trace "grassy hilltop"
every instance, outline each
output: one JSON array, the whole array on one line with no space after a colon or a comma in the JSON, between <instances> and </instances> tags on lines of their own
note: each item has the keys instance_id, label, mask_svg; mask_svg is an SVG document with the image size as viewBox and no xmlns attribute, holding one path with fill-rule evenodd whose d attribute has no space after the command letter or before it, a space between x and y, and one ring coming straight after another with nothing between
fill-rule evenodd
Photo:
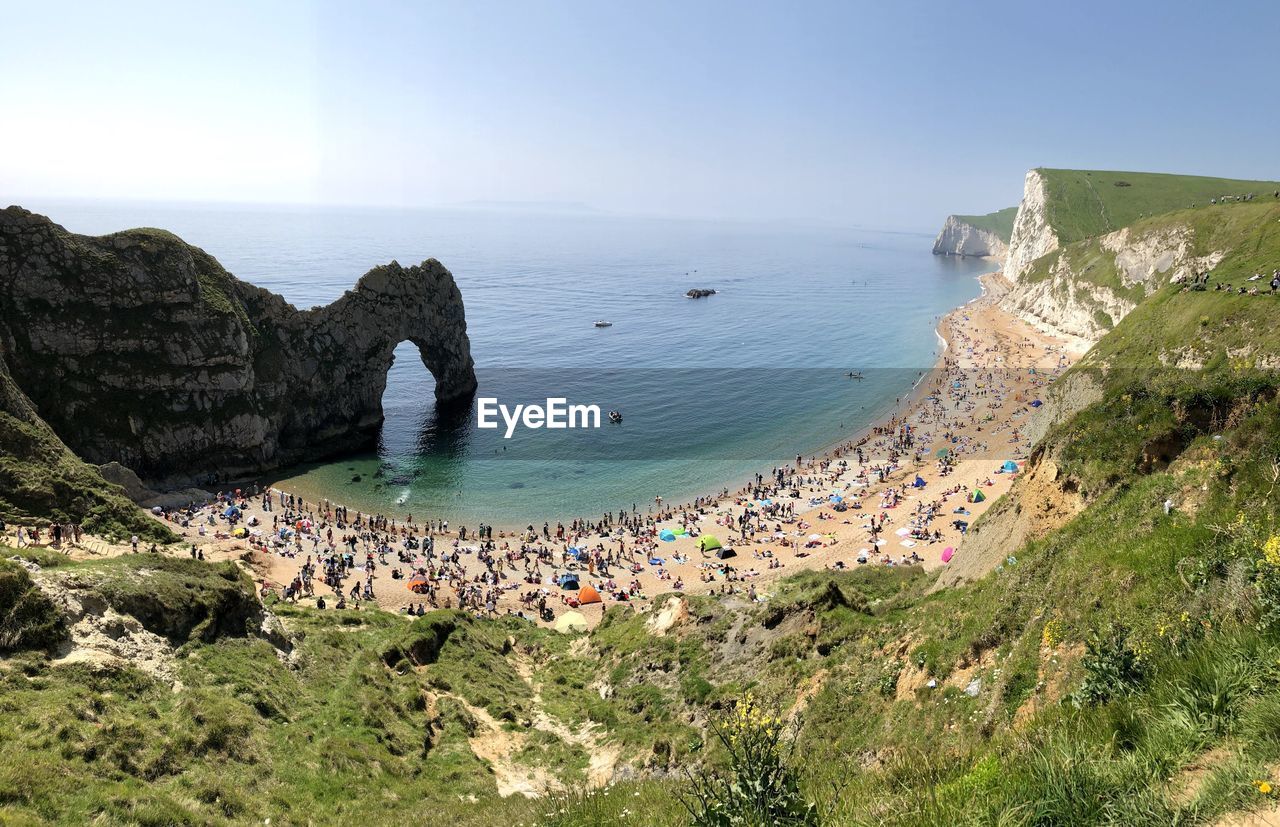
<instances>
[{"instance_id":1,"label":"grassy hilltop","mask_svg":"<svg viewBox=\"0 0 1280 827\"><path fill-rule=\"evenodd\" d=\"M1242 196L1252 193L1258 198L1274 199L1273 193L1280 189L1280 182L1242 180L1170 174L1084 170L1039 169L1046 182L1047 218L1063 244L1108 233L1129 225L1142 218L1183 209L1208 205L1211 199Z\"/></svg>"},{"instance_id":2,"label":"grassy hilltop","mask_svg":"<svg viewBox=\"0 0 1280 827\"><path fill-rule=\"evenodd\" d=\"M959 221L968 224L976 228L989 231L995 234L1006 243L1010 240L1018 207L1014 206L983 215L957 215L953 216Z\"/></svg>"}]
</instances>

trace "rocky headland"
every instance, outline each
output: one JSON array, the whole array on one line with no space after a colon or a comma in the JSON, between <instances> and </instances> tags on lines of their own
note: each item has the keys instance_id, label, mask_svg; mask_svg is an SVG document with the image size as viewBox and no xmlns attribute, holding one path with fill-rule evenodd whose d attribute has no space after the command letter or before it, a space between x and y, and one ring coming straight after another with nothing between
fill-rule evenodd
<instances>
[{"instance_id":1,"label":"rocky headland","mask_svg":"<svg viewBox=\"0 0 1280 827\"><path fill-rule=\"evenodd\" d=\"M381 399L396 345L412 341L435 379L437 402L450 403L468 400L476 386L461 294L450 272L434 258L409 268L394 262L371 269L346 294L328 306L299 311L281 297L235 278L207 253L160 229L135 229L98 237L81 236L20 207L0 210L0 379L4 379L6 405L27 421L45 424L80 457L95 465L118 462L148 481L174 482L242 476L359 447L375 437L382 420Z\"/></svg>"}]
</instances>

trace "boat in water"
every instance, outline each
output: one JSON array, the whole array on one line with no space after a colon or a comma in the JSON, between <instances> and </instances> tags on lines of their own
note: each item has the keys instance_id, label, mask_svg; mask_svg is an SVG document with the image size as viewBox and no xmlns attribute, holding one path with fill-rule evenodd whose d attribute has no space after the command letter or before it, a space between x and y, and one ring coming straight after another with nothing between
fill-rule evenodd
<instances>
[{"instance_id":1,"label":"boat in water","mask_svg":"<svg viewBox=\"0 0 1280 827\"><path fill-rule=\"evenodd\" d=\"M602 320L598 320L594 322L594 326L598 328L606 328L612 326L612 322Z\"/></svg>"},{"instance_id":2,"label":"boat in water","mask_svg":"<svg viewBox=\"0 0 1280 827\"><path fill-rule=\"evenodd\" d=\"M617 423L622 423L622 415L620 411L614 410L610 410L608 413L608 417L610 422Z\"/></svg>"}]
</instances>

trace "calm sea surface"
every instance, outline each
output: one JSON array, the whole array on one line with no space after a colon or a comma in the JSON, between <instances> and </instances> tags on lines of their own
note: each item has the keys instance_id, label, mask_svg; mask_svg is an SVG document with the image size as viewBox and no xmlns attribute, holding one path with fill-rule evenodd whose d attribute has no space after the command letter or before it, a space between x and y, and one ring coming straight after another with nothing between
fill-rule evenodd
<instances>
[{"instance_id":1,"label":"calm sea surface","mask_svg":"<svg viewBox=\"0 0 1280 827\"><path fill-rule=\"evenodd\" d=\"M847 436L889 410L935 360L940 344L933 330L940 315L978 295L977 276L991 265L932 256L929 236L839 229L488 210L359 210L132 204L27 203L74 232L97 234L137 226L164 227L214 255L236 276L277 292L301 309L333 301L374 265L395 259L406 265L434 256L452 271L463 294L481 394L511 405L558 396L622 411L624 423L583 430L524 430L505 440L502 430L478 430L474 411L442 418L434 410L431 378L411 344L400 345L384 397L386 420L378 450L280 473L278 483L311 499L321 495L364 511L512 526L650 505L657 494L672 502L707 493ZM715 288L719 295L695 301L682 297L690 287ZM845 377L851 369L864 372L861 381Z\"/></svg>"}]
</instances>

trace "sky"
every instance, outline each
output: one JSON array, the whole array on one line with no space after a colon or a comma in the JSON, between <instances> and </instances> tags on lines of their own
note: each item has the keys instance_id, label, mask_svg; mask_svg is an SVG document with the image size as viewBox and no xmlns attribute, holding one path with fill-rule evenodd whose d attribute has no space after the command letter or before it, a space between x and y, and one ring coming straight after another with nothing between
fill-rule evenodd
<instances>
[{"instance_id":1,"label":"sky","mask_svg":"<svg viewBox=\"0 0 1280 827\"><path fill-rule=\"evenodd\" d=\"M1280 180L1280 110L1278 106L1280 3L1272 2L853 2L533 0L442 2L77 2L0 0L0 200L69 198L406 207L499 201L582 203L616 213L762 221L797 221L919 231L934 230L948 213L982 213L1018 203L1025 171L1036 166L1160 171Z\"/></svg>"}]
</instances>

